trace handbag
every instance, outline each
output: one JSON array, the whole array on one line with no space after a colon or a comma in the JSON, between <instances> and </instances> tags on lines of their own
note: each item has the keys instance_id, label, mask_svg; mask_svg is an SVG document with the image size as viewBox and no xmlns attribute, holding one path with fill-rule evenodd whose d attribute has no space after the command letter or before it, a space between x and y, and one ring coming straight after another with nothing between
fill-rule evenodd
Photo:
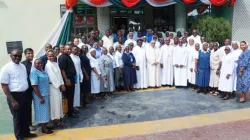
<instances>
[{"instance_id":1,"label":"handbag","mask_svg":"<svg viewBox=\"0 0 250 140\"><path fill-rule=\"evenodd\" d=\"M64 97L63 96L62 102L63 114L67 114L68 112L68 100Z\"/></svg>"}]
</instances>

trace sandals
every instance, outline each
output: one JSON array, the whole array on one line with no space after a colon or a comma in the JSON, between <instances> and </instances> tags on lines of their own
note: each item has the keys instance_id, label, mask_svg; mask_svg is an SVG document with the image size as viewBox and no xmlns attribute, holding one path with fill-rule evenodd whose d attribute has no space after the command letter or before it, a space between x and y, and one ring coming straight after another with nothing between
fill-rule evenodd
<instances>
[{"instance_id":1,"label":"sandals","mask_svg":"<svg viewBox=\"0 0 250 140\"><path fill-rule=\"evenodd\" d=\"M220 99L223 100L227 100L231 98L228 96L225 97Z\"/></svg>"},{"instance_id":2,"label":"sandals","mask_svg":"<svg viewBox=\"0 0 250 140\"><path fill-rule=\"evenodd\" d=\"M212 95L217 96L219 95L219 92L215 91L217 92L213 92L215 93Z\"/></svg>"}]
</instances>

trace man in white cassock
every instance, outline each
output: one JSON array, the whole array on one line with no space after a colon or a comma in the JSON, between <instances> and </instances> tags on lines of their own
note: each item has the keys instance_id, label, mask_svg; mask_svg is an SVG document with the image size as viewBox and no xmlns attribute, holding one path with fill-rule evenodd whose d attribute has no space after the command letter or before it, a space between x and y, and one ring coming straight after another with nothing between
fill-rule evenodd
<instances>
[{"instance_id":1,"label":"man in white cassock","mask_svg":"<svg viewBox=\"0 0 250 140\"><path fill-rule=\"evenodd\" d=\"M188 43L189 43L189 39L192 38L193 38L194 42L194 44L198 43L201 44L201 38L198 34L196 29L195 28L192 32L192 35L191 36L187 38ZM202 47L201 45L200 47Z\"/></svg>"},{"instance_id":2,"label":"man in white cassock","mask_svg":"<svg viewBox=\"0 0 250 140\"><path fill-rule=\"evenodd\" d=\"M133 32L129 32L129 33L128 37L130 37L126 40L124 46L125 44L125 47L129 45L131 43L133 43L135 47L137 45L135 40L133 40Z\"/></svg>"},{"instance_id":3,"label":"man in white cassock","mask_svg":"<svg viewBox=\"0 0 250 140\"><path fill-rule=\"evenodd\" d=\"M187 86L187 67L186 69L187 65L187 49L183 46L183 42L182 39L179 39L179 45L175 47L173 55L173 60L174 72L175 82L175 86Z\"/></svg>"},{"instance_id":4,"label":"man in white cassock","mask_svg":"<svg viewBox=\"0 0 250 140\"><path fill-rule=\"evenodd\" d=\"M174 48L171 44L170 46L170 38L167 38L166 43L166 44L162 46L160 50L161 54L161 65L160 63L161 69L161 81L162 79L161 84L164 85L171 85L172 87L173 83L174 72L173 61L173 52Z\"/></svg>"},{"instance_id":5,"label":"man in white cassock","mask_svg":"<svg viewBox=\"0 0 250 140\"><path fill-rule=\"evenodd\" d=\"M150 44L146 49L147 68L148 86L151 87L160 87L161 85L161 73L160 64L161 56L160 49L154 45L156 44L156 43L153 39Z\"/></svg>"},{"instance_id":6,"label":"man in white cassock","mask_svg":"<svg viewBox=\"0 0 250 140\"><path fill-rule=\"evenodd\" d=\"M136 62L136 70L137 82L134 86L134 88L141 89L147 88L147 77L146 60L146 49L142 47L142 40L138 39L137 42L137 46L133 48L132 52L135 58Z\"/></svg>"},{"instance_id":7,"label":"man in white cassock","mask_svg":"<svg viewBox=\"0 0 250 140\"><path fill-rule=\"evenodd\" d=\"M109 47L113 46L113 38L110 34L110 31L108 30L104 33L106 34L102 37L103 43L103 47L106 47L109 51Z\"/></svg>"}]
</instances>

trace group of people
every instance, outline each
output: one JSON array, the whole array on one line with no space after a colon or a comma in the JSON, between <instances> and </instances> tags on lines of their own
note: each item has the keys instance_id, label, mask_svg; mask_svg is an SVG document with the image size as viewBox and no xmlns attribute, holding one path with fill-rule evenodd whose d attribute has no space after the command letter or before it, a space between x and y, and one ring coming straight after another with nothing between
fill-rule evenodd
<instances>
[{"instance_id":1,"label":"group of people","mask_svg":"<svg viewBox=\"0 0 250 140\"><path fill-rule=\"evenodd\" d=\"M130 92L141 89L152 88L157 88L163 86L190 87L197 90L197 93L203 92L205 93L209 92L214 95L221 93L221 98L225 100L229 99L233 91L241 91L242 95L238 102L244 103L246 99L246 94L250 86L249 77L250 68L249 67L250 52L245 41L240 42L232 42L228 39L226 39L223 47L219 47L219 43L207 43L205 37L200 37L195 29L190 37L186 31L183 37L180 32L175 33L171 31L164 32L149 29L145 35L130 28L127 36L124 29L118 30L116 35L112 35L111 30L107 30L102 38L99 35L99 31L91 31L88 39L84 36L78 36L73 40L59 46L45 45L46 54L34 60L34 51L30 48L25 49L24 52L26 59L21 63L22 53L18 50L13 50L10 56L12 60L1 69L0 76L0 82L4 92L7 96L8 105L13 116L14 130L16 138L20 140L26 137L37 137L29 131L37 129L32 124L32 99L34 104L35 123L41 124L42 133L51 134L53 129L46 124L52 120L56 126L64 125L63 116L62 98L66 98L68 102L68 117L77 118L79 113L79 109L97 99L112 97L112 92L117 91L126 90Z\"/></svg>"}]
</instances>

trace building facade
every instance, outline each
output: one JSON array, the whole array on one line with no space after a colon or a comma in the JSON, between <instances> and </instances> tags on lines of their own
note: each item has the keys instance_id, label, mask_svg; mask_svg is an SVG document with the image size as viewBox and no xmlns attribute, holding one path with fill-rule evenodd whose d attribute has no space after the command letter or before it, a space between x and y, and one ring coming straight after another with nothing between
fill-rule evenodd
<instances>
[{"instance_id":1,"label":"building facade","mask_svg":"<svg viewBox=\"0 0 250 140\"><path fill-rule=\"evenodd\" d=\"M249 31L250 13L250 6L248 0L238 0L233 8L228 8L227 6L219 7L204 6L199 8L192 6L187 6L179 4L175 4L164 7L158 8L153 7L147 4L141 7L134 9L121 9L112 6L100 8L87 6L80 2L74 9L74 14L72 30L72 37L80 32L86 35L93 29L99 29L102 34L109 28L118 29L123 24L127 25L132 24L138 29L158 27L165 28L170 26L174 27L175 31L179 31L183 32L186 30L191 30L190 25L192 17L201 16L207 13L216 16L220 16L229 20L232 24L232 40L245 40L250 42L250 36L248 36ZM40 49L41 44L46 40L60 20L65 11L64 0L0 0L0 44L1 48L0 57L0 67L10 60L9 55L7 52L6 42L17 41L22 41L23 48L31 47L36 51Z\"/></svg>"}]
</instances>

